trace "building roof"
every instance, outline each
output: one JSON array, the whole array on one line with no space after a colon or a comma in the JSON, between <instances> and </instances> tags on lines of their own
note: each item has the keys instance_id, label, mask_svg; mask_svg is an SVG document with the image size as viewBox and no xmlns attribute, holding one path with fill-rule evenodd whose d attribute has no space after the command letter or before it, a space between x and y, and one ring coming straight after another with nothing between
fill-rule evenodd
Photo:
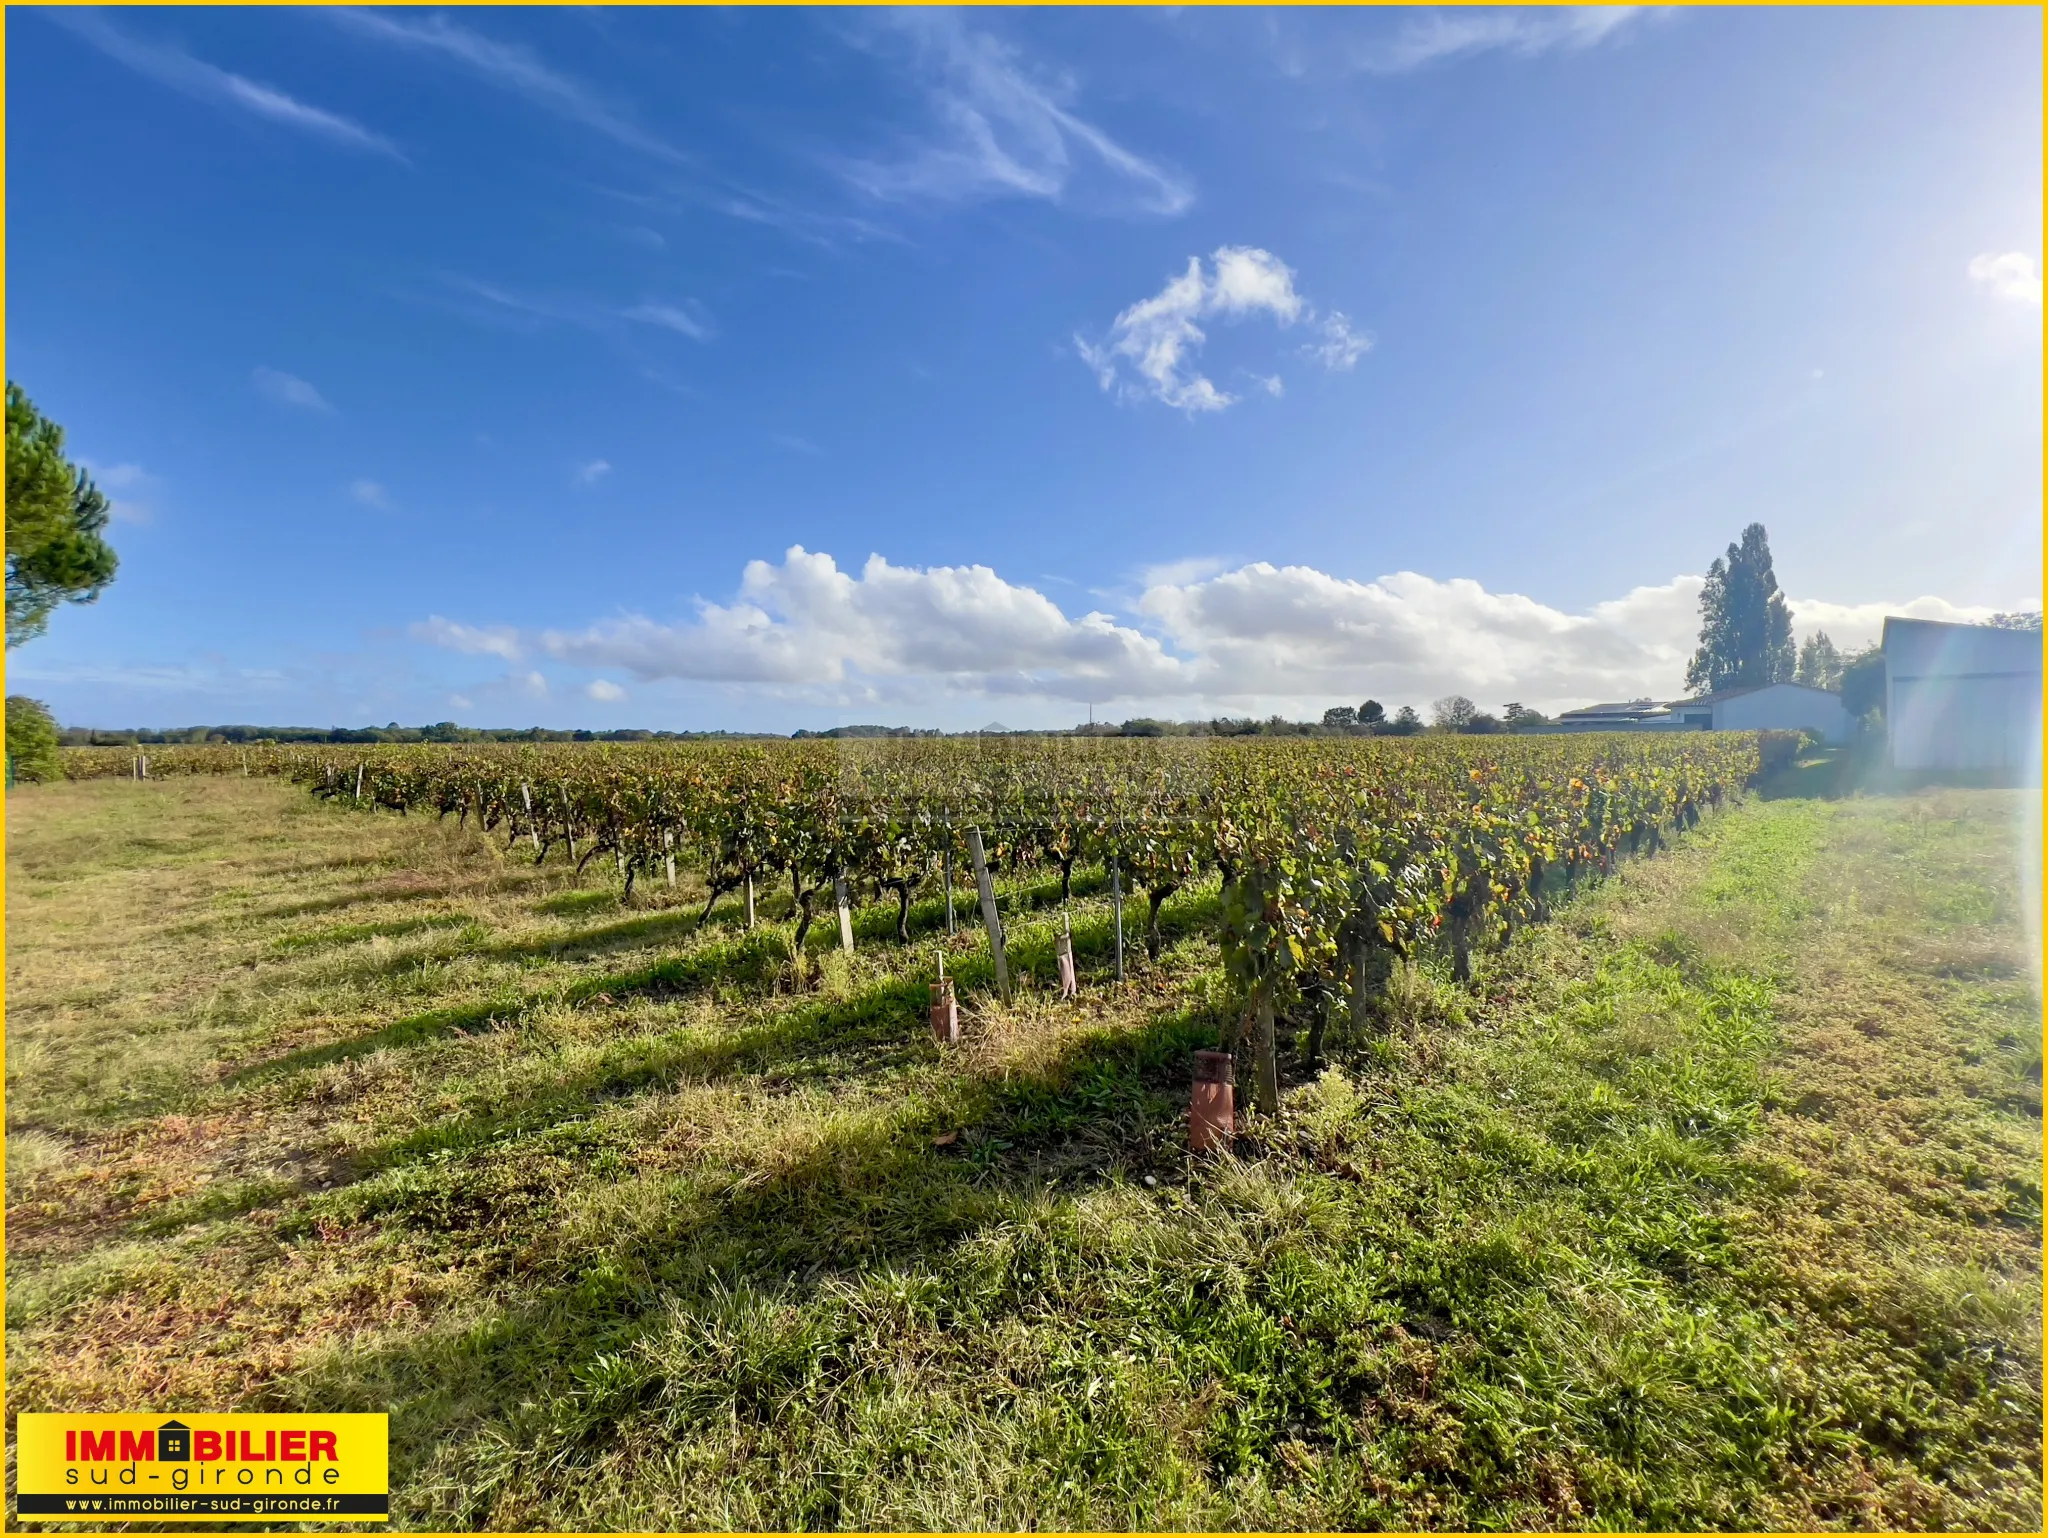
<instances>
[{"instance_id":1,"label":"building roof","mask_svg":"<svg viewBox=\"0 0 2048 1538\"><path fill-rule=\"evenodd\" d=\"M2009 630L1995 627L1886 617L1882 643L1889 678L1954 677L1973 675L2041 675L2043 638L2039 630Z\"/></svg>"},{"instance_id":2,"label":"building roof","mask_svg":"<svg viewBox=\"0 0 2048 1538\"><path fill-rule=\"evenodd\" d=\"M1769 684L1739 686L1712 692L1703 695L1671 702L1671 709L1708 705L1725 700L1776 688L1797 689L1808 693L1838 695L1838 691L1827 690L1789 680L1780 680Z\"/></svg>"},{"instance_id":3,"label":"building roof","mask_svg":"<svg viewBox=\"0 0 2048 1538\"><path fill-rule=\"evenodd\" d=\"M1560 713L1558 721L1581 723L1596 721L1642 722L1666 717L1684 710L1697 708L1770 689L1786 688L1839 699L1837 692L1788 681L1780 681L1772 684L1737 686L1693 697L1669 701L1657 701L1645 698L1629 702L1615 702L1596 704Z\"/></svg>"},{"instance_id":4,"label":"building roof","mask_svg":"<svg viewBox=\"0 0 2048 1538\"><path fill-rule=\"evenodd\" d=\"M1668 713L1664 703L1645 698L1630 702L1597 704L1561 713L1559 720L1578 721L1599 718L1608 719L1639 720Z\"/></svg>"}]
</instances>

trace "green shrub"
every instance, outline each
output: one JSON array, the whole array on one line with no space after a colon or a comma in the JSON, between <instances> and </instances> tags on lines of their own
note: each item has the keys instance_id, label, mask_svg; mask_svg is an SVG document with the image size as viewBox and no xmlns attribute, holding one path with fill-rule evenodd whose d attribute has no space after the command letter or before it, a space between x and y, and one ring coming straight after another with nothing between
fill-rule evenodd
<instances>
[{"instance_id":1,"label":"green shrub","mask_svg":"<svg viewBox=\"0 0 2048 1538\"><path fill-rule=\"evenodd\" d=\"M64 779L56 725L46 706L30 697L9 695L6 700L6 749L13 778L27 782Z\"/></svg>"},{"instance_id":2,"label":"green shrub","mask_svg":"<svg viewBox=\"0 0 2048 1538\"><path fill-rule=\"evenodd\" d=\"M1759 779L1764 779L1794 764L1804 742L1804 733L1791 730L1766 730L1759 733Z\"/></svg>"}]
</instances>

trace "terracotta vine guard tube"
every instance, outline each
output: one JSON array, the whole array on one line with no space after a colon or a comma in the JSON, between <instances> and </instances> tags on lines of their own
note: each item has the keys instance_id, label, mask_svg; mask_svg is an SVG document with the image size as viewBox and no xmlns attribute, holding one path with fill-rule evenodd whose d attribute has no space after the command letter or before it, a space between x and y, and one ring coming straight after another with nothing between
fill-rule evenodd
<instances>
[{"instance_id":1,"label":"terracotta vine guard tube","mask_svg":"<svg viewBox=\"0 0 2048 1538\"><path fill-rule=\"evenodd\" d=\"M1231 1053L1198 1050L1195 1054L1195 1076L1191 1087L1189 1145L1191 1151L1200 1152L1217 1145L1227 1146L1234 1134L1234 1060Z\"/></svg>"},{"instance_id":2,"label":"terracotta vine guard tube","mask_svg":"<svg viewBox=\"0 0 2048 1538\"><path fill-rule=\"evenodd\" d=\"M929 1024L935 1041L942 1045L956 1043L959 1038L959 1025L953 981L945 976L943 951L938 962L938 979L929 985Z\"/></svg>"}]
</instances>

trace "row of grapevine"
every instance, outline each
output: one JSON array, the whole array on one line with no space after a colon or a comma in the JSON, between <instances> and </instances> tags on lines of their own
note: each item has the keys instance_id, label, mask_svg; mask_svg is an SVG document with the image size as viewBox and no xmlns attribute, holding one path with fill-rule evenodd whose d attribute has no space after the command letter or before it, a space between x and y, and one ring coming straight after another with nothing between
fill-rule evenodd
<instances>
[{"instance_id":1,"label":"row of grapevine","mask_svg":"<svg viewBox=\"0 0 2048 1538\"><path fill-rule=\"evenodd\" d=\"M896 900L899 938L913 895L967 869L967 830L978 830L991 863L1015 869L1058 869L1065 892L1075 868L1110 864L1146 901L1145 943L1157 958L1160 906L1176 889L1216 872L1223 878L1222 954L1259 1030L1262 1100L1270 1102L1271 1020L1276 999L1365 1016L1394 961L1422 943L1446 942L1461 979L1473 950L1542 915L1548 892L1693 822L1759 771L1755 734L1692 734L1376 740L976 739L897 742L625 745L185 746L148 749L147 774L277 774L347 805L456 816L546 859L558 849L580 867L606 857L627 884L680 863L703 874L712 900L775 882L788 883L801 947L819 897L840 882ZM136 749L70 750L72 777L138 772Z\"/></svg>"}]
</instances>

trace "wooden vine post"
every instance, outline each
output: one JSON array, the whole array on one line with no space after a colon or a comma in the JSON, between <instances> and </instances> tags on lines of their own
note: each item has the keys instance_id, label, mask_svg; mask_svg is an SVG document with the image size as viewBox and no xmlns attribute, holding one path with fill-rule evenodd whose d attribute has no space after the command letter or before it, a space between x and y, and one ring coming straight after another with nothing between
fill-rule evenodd
<instances>
[{"instance_id":1,"label":"wooden vine post","mask_svg":"<svg viewBox=\"0 0 2048 1538\"><path fill-rule=\"evenodd\" d=\"M529 820L529 836L537 853L541 851L542 847L538 834L538 824L533 815L532 801L529 784L522 782L521 787L523 804Z\"/></svg>"},{"instance_id":2,"label":"wooden vine post","mask_svg":"<svg viewBox=\"0 0 2048 1538\"><path fill-rule=\"evenodd\" d=\"M978 827L970 827L966 834L975 872L981 908L990 943L999 992L1005 1004L1012 1002L1012 993L1003 935L992 882L987 866L982 838Z\"/></svg>"},{"instance_id":3,"label":"wooden vine post","mask_svg":"<svg viewBox=\"0 0 2048 1538\"><path fill-rule=\"evenodd\" d=\"M1255 1096L1257 1107L1262 1114L1272 1115L1278 1112L1277 1053L1273 995L1275 982L1270 977L1259 984L1254 999Z\"/></svg>"},{"instance_id":4,"label":"wooden vine post","mask_svg":"<svg viewBox=\"0 0 2048 1538\"><path fill-rule=\"evenodd\" d=\"M1115 978L1120 983L1125 980L1123 905L1119 862L1113 855L1110 860L1110 872L1114 930Z\"/></svg>"},{"instance_id":5,"label":"wooden vine post","mask_svg":"<svg viewBox=\"0 0 2048 1538\"><path fill-rule=\"evenodd\" d=\"M945 848L943 857L944 869L946 931L948 938L954 937L956 930L954 895L952 850L949 841Z\"/></svg>"}]
</instances>

